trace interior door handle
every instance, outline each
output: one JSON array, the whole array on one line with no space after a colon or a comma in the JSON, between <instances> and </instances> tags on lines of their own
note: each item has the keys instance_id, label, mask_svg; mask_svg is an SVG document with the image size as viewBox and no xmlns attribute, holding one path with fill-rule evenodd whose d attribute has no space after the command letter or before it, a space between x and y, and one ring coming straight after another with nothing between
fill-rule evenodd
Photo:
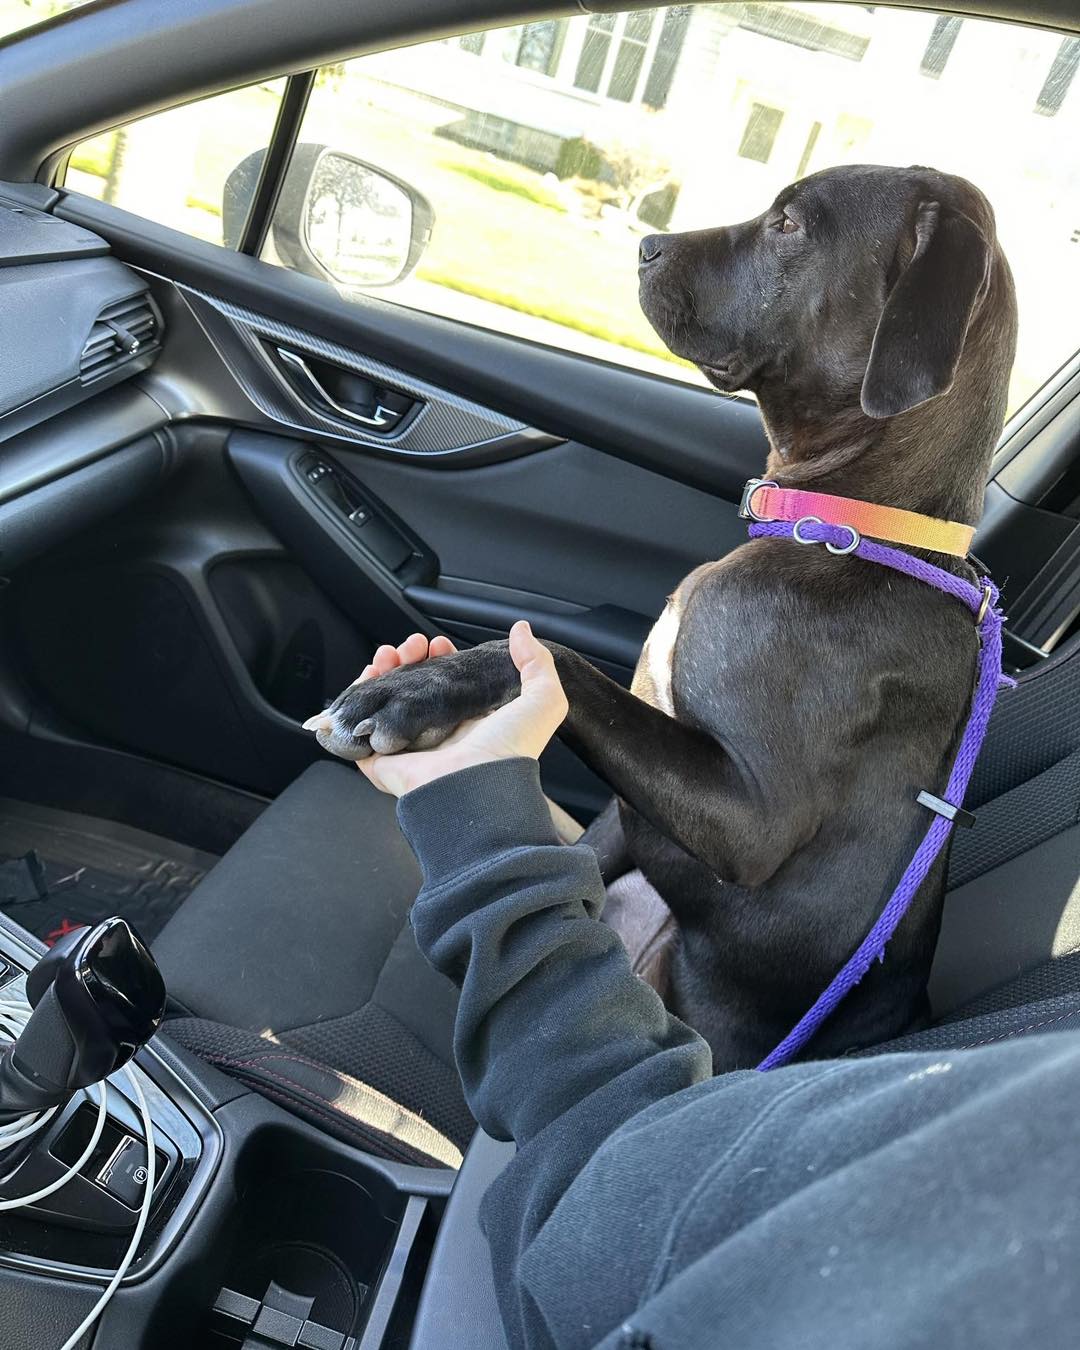
<instances>
[{"instance_id":1,"label":"interior door handle","mask_svg":"<svg viewBox=\"0 0 1080 1350\"><path fill-rule=\"evenodd\" d=\"M286 348L276 347L277 354L283 364L300 377L317 399L330 407L337 416L354 423L383 431L401 418L401 412L378 403L372 415L364 414L341 403L328 392L302 356Z\"/></svg>"}]
</instances>

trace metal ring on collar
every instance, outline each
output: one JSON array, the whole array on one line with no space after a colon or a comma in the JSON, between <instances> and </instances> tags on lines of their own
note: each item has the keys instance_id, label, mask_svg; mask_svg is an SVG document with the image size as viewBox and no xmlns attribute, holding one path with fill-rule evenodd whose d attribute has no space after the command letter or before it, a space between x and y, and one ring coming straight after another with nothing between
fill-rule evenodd
<instances>
[{"instance_id":1,"label":"metal ring on collar","mask_svg":"<svg viewBox=\"0 0 1080 1350\"><path fill-rule=\"evenodd\" d=\"M856 551L861 541L861 537L858 531L851 525L845 524L836 527L848 530L851 535L851 541L842 547L826 542L827 551L835 555L846 555Z\"/></svg>"},{"instance_id":2,"label":"metal ring on collar","mask_svg":"<svg viewBox=\"0 0 1080 1350\"><path fill-rule=\"evenodd\" d=\"M759 523L769 523L769 518L758 515L753 509L751 503L753 497L760 488L777 488L778 484L774 480L760 479L750 479L745 486L740 506L739 515L744 518L748 518Z\"/></svg>"},{"instance_id":3,"label":"metal ring on collar","mask_svg":"<svg viewBox=\"0 0 1080 1350\"><path fill-rule=\"evenodd\" d=\"M821 518L814 515L809 515L799 519L793 526L792 532L792 536L795 541L800 544L804 545L817 544L819 541L802 537L800 533L800 528L806 524L813 523L824 525L825 523Z\"/></svg>"}]
</instances>

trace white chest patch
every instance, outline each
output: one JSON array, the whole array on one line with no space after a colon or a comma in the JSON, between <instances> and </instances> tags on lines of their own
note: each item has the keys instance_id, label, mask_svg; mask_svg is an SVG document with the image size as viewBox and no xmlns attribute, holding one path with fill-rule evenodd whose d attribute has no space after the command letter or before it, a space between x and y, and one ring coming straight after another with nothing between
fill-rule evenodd
<instances>
[{"instance_id":1,"label":"white chest patch","mask_svg":"<svg viewBox=\"0 0 1080 1350\"><path fill-rule=\"evenodd\" d=\"M634 682L634 693L670 716L674 716L671 686L671 678L674 648L680 620L679 611L673 603L669 602L647 638Z\"/></svg>"}]
</instances>

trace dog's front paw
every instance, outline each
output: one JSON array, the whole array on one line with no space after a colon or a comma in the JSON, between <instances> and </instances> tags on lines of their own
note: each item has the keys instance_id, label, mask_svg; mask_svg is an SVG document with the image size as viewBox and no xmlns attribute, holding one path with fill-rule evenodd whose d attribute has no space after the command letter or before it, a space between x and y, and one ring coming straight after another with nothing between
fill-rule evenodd
<instances>
[{"instance_id":1,"label":"dog's front paw","mask_svg":"<svg viewBox=\"0 0 1080 1350\"><path fill-rule=\"evenodd\" d=\"M338 756L355 761L373 754L389 754L433 748L453 733L462 723L489 711L504 699L475 678L476 648L472 652L444 656L406 666L349 687L322 714L305 725L314 731L321 747Z\"/></svg>"}]
</instances>

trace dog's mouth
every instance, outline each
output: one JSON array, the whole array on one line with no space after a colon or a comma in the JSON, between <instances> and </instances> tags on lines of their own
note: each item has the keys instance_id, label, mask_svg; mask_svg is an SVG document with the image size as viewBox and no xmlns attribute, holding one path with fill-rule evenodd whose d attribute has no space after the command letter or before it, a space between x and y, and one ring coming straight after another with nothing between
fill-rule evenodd
<instances>
[{"instance_id":1,"label":"dog's mouth","mask_svg":"<svg viewBox=\"0 0 1080 1350\"><path fill-rule=\"evenodd\" d=\"M753 373L752 366L737 352L726 358L720 363L696 363L709 381L722 392L731 392L745 387Z\"/></svg>"}]
</instances>

